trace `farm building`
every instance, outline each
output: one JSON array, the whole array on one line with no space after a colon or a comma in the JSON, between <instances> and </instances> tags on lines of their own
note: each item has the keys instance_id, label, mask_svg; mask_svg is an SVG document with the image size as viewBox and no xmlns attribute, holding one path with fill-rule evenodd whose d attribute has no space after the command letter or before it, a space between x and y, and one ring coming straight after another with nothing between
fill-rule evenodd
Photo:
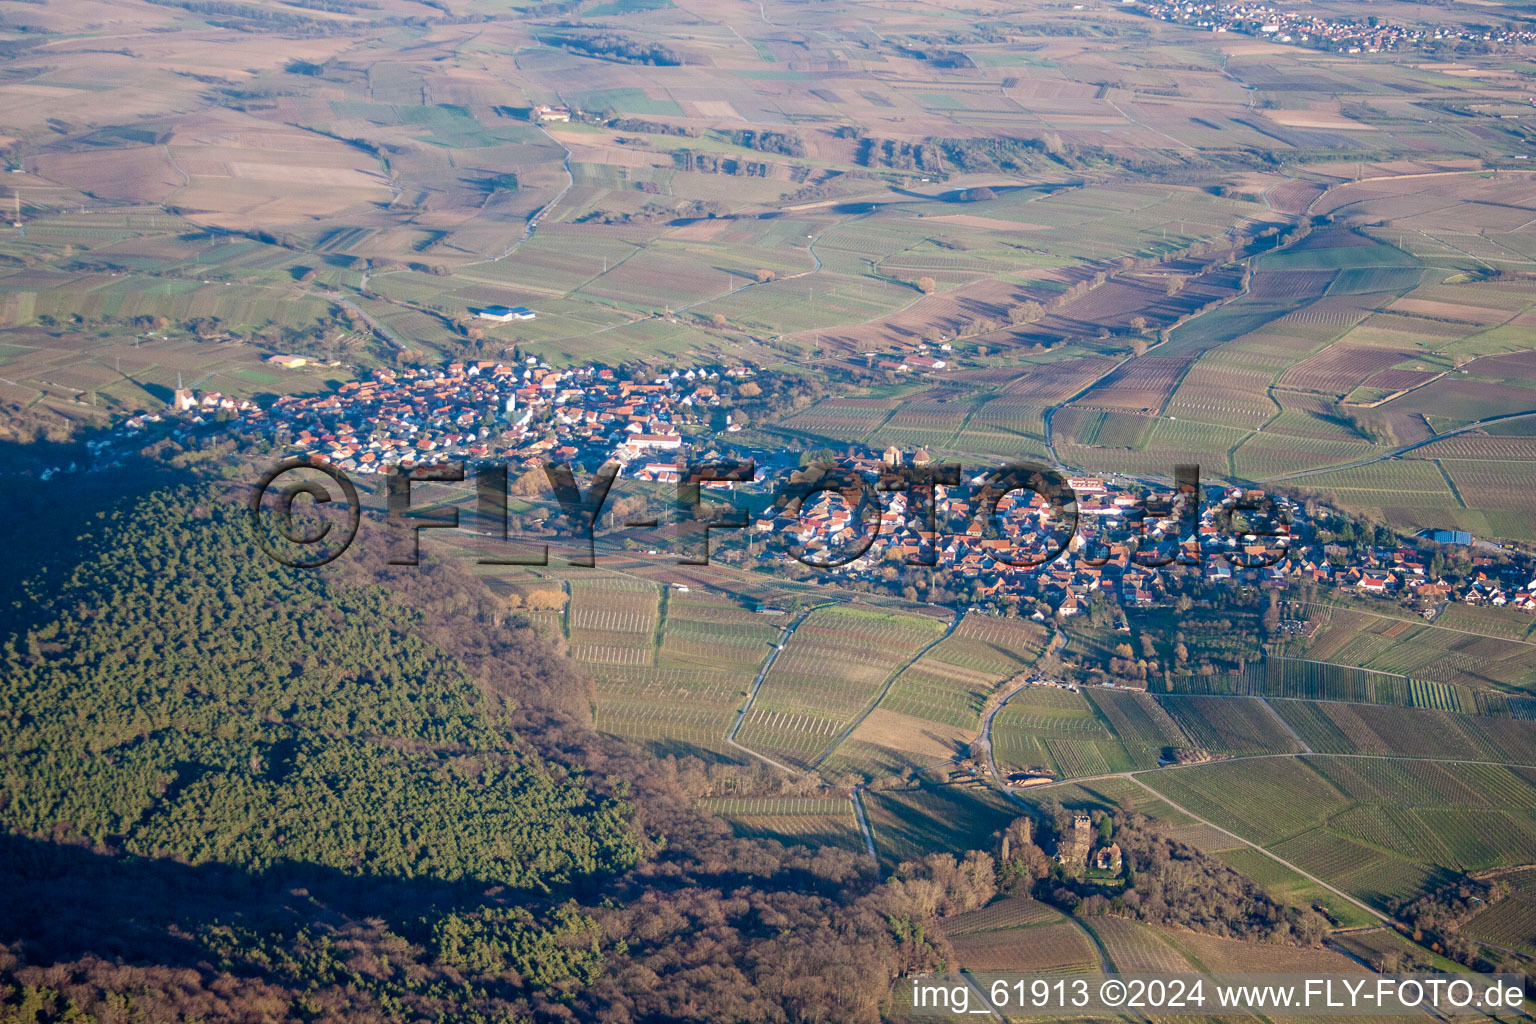
<instances>
[{"instance_id":1,"label":"farm building","mask_svg":"<svg viewBox=\"0 0 1536 1024\"><path fill-rule=\"evenodd\" d=\"M278 354L267 357L267 363L290 369L295 369L305 366L309 361L306 357L295 355Z\"/></svg>"},{"instance_id":2,"label":"farm building","mask_svg":"<svg viewBox=\"0 0 1536 1024\"><path fill-rule=\"evenodd\" d=\"M497 305L483 308L475 311L477 318L499 322L508 322L512 320L533 320L537 315L525 306L511 307Z\"/></svg>"},{"instance_id":3,"label":"farm building","mask_svg":"<svg viewBox=\"0 0 1536 1024\"><path fill-rule=\"evenodd\" d=\"M569 122L571 118L571 110L563 106L551 106L544 103L533 108L532 112L534 120L541 122Z\"/></svg>"}]
</instances>

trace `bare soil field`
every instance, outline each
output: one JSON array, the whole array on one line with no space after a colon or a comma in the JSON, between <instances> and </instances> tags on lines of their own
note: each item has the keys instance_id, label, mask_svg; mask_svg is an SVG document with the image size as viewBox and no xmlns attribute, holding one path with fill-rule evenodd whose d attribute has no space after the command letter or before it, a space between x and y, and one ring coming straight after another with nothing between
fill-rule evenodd
<instances>
[{"instance_id":1,"label":"bare soil field","mask_svg":"<svg viewBox=\"0 0 1536 1024\"><path fill-rule=\"evenodd\" d=\"M888 748L934 762L945 761L962 753L973 734L964 729L894 712L884 708L875 708L850 736L851 740Z\"/></svg>"}]
</instances>

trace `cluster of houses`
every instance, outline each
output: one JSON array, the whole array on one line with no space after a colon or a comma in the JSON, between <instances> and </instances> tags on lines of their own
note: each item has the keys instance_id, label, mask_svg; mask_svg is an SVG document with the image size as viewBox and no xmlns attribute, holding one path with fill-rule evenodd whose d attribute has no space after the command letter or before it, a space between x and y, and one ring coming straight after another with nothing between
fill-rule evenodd
<instances>
[{"instance_id":1,"label":"cluster of houses","mask_svg":"<svg viewBox=\"0 0 1536 1024\"><path fill-rule=\"evenodd\" d=\"M1407 596L1430 608L1452 601L1494 607L1508 607L1536 614L1536 578L1521 567L1511 566L1517 573L1513 576L1495 571L1495 560L1487 556L1472 556L1472 576L1465 581L1454 582L1427 574L1423 553L1407 548L1373 549L1370 566L1352 565L1336 573L1326 560L1304 562L1300 568L1302 577L1353 588L1362 593L1383 596Z\"/></svg>"},{"instance_id":2,"label":"cluster of houses","mask_svg":"<svg viewBox=\"0 0 1536 1024\"><path fill-rule=\"evenodd\" d=\"M231 397L218 392L209 392L198 395L190 388L178 386L173 393L168 410L197 425L215 421L220 418L231 418L241 416L261 416L261 411L257 404L248 399ZM128 434L135 434L153 424L163 422L164 416L156 412L143 412L128 418L123 425Z\"/></svg>"},{"instance_id":3,"label":"cluster of houses","mask_svg":"<svg viewBox=\"0 0 1536 1024\"><path fill-rule=\"evenodd\" d=\"M979 477L957 487L933 486L933 524L924 496L901 490L883 498L874 540L862 546L876 525L873 516L863 516L836 490L818 492L798 510L792 505L770 507L753 525L759 535L783 534L803 546L817 546L816 564L833 563L833 572L846 578L876 580L889 576L892 564L929 565L944 570L949 585L978 601L997 598L1039 599L1064 618L1079 614L1098 592L1115 596L1124 607L1151 606L1168 595L1160 571L1164 563L1201 561L1201 552L1242 557L1206 559L1208 579L1252 582L1284 581L1289 567L1233 564L1275 557L1268 546L1221 533L1215 508L1201 508L1197 517L1167 497L1135 493L1130 486L1111 488L1099 477L1071 477L1066 480L1076 496L1076 526L1035 491L1012 491L998 498L993 527L976 494ZM843 461L873 479L901 465L905 454L890 448L881 456ZM910 460L915 466L929 463L928 453L920 449ZM858 557L838 566L838 553L863 551Z\"/></svg>"},{"instance_id":4,"label":"cluster of houses","mask_svg":"<svg viewBox=\"0 0 1536 1024\"><path fill-rule=\"evenodd\" d=\"M1077 499L1076 530L1037 493L1016 490L997 501L997 527L989 528L972 479L958 487L933 486L933 522L925 498L907 490L881 495L877 523L873 510L862 514L837 490L818 491L797 511L793 505L771 506L752 525L757 536L780 534L812 551L811 564L829 564L832 576L875 583L889 581L901 565L930 565L943 572L948 587L978 602L1014 598L1036 604L1036 618L1076 616L1100 594L1126 609L1155 606L1173 598L1168 572L1196 565L1207 584L1285 587L1302 582L1349 588L1361 594L1408 598L1430 614L1452 601L1536 611L1536 579L1530 567L1472 553L1470 576L1453 582L1430 572L1431 557L1417 548L1372 549L1362 557L1328 557L1325 546L1315 543L1304 509L1285 497L1233 488L1219 492L1213 501L1191 501L1126 483L1112 486L1101 477L1068 477ZM874 480L902 463L905 454L893 449L842 462ZM1238 500L1263 507L1237 525L1229 518ZM921 449L909 461L922 466L931 460Z\"/></svg>"},{"instance_id":5,"label":"cluster of houses","mask_svg":"<svg viewBox=\"0 0 1536 1024\"><path fill-rule=\"evenodd\" d=\"M1166 574L1196 566L1208 583L1282 587L1301 581L1411 602L1431 613L1451 601L1536 611L1536 581L1527 565L1471 551L1471 570L1450 581L1432 570L1433 558L1408 545L1347 557L1313 542L1305 511L1285 498L1228 489L1209 502L1149 490L1136 483L1087 476L1067 478L1076 499L1076 524L1031 490L1013 490L996 501L996 516L985 516L974 472L952 486L926 488L890 489L896 469L932 465L928 451L853 451L839 463L873 483L862 509L837 490L816 491L797 509L792 502L768 503L753 525L753 542L774 533L810 552L809 564L830 565L827 578L888 585L903 578L906 566L930 566L943 574L946 587L976 602L1016 600L1039 620L1077 616L1100 595L1127 609L1164 604L1179 589ZM194 423L229 421L238 428L276 438L293 452L325 461L348 473L372 473L448 461L500 460L528 470L553 460L592 468L613 459L628 477L663 484L676 483L701 438L716 452L741 428L718 410L722 396L756 375L750 367L705 367L634 380L600 367L554 368L532 357L519 362L454 362L445 366L380 369L329 394L284 396L264 410L247 400L177 388L167 414ZM775 493L786 454L737 448L736 455L756 459L760 471L748 491ZM1268 501L1269 530L1251 513L1235 528L1229 510L1239 497ZM133 432L163 416L145 413L125 425ZM1461 534L1446 534L1446 541L1464 546ZM724 420L724 434L703 427Z\"/></svg>"},{"instance_id":6,"label":"cluster of houses","mask_svg":"<svg viewBox=\"0 0 1536 1024\"><path fill-rule=\"evenodd\" d=\"M691 369L636 382L599 367L556 369L530 357L521 363L455 362L446 366L375 370L370 379L345 383L331 394L283 396L265 410L249 402L178 391L172 408L181 414L228 410L243 427L282 439L294 453L318 458L348 473L374 473L453 460L504 459L513 465L536 466L547 460L597 464L612 458L643 479L658 479L675 470L675 458L685 444L679 428L719 402L719 385L724 376L751 377L754 372L746 367Z\"/></svg>"},{"instance_id":7,"label":"cluster of houses","mask_svg":"<svg viewBox=\"0 0 1536 1024\"><path fill-rule=\"evenodd\" d=\"M1174 0L1151 0L1138 5L1143 12L1158 19L1218 33L1233 32L1259 36L1281 42L1330 49L1347 53L1374 53L1423 48L1435 44L1528 44L1536 41L1536 31L1501 27L1469 29L1446 27L1412 27L1388 23L1374 16L1362 21L1332 19L1315 14L1281 10L1263 4L1245 3L1181 2Z\"/></svg>"}]
</instances>

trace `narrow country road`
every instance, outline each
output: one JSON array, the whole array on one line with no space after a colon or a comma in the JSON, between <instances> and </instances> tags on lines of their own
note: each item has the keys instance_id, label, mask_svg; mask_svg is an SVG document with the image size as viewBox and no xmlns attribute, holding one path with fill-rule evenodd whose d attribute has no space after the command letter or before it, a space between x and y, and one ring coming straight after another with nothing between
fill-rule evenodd
<instances>
[{"instance_id":1,"label":"narrow country road","mask_svg":"<svg viewBox=\"0 0 1536 1024\"><path fill-rule=\"evenodd\" d=\"M1270 715L1288 732L1301 748L1303 753L1314 753L1313 749L1292 725L1282 717L1271 704L1267 696L1260 696L1259 699Z\"/></svg>"},{"instance_id":2,"label":"narrow country road","mask_svg":"<svg viewBox=\"0 0 1536 1024\"><path fill-rule=\"evenodd\" d=\"M878 855L871 828L869 824L863 801L864 786L860 785L855 787L852 793L852 801L857 821L863 837L868 854L878 865Z\"/></svg>"},{"instance_id":3,"label":"narrow country road","mask_svg":"<svg viewBox=\"0 0 1536 1024\"><path fill-rule=\"evenodd\" d=\"M1087 936L1096 949L1101 962L1101 970L1106 974L1116 973L1116 966L1110 957L1106 947L1100 937L1086 921L1074 914L1065 914L1066 918L1076 924Z\"/></svg>"},{"instance_id":4,"label":"narrow country road","mask_svg":"<svg viewBox=\"0 0 1536 1024\"><path fill-rule=\"evenodd\" d=\"M473 266L502 261L512 255L533 236L539 224L574 187L574 176L571 169L571 150L553 136L541 125L536 125L539 131L564 152L562 166L567 182L548 202L531 216L526 223L523 235L498 255L464 266Z\"/></svg>"},{"instance_id":5,"label":"narrow country road","mask_svg":"<svg viewBox=\"0 0 1536 1024\"><path fill-rule=\"evenodd\" d=\"M759 690L778 655L792 637L795 630L819 605L804 608L791 622L787 623L755 677L750 687L744 703L726 734L725 741L728 745L794 776L801 775L800 771L739 744L735 738L750 711Z\"/></svg>"},{"instance_id":6,"label":"narrow country road","mask_svg":"<svg viewBox=\"0 0 1536 1024\"><path fill-rule=\"evenodd\" d=\"M1345 463L1296 471L1264 478L1262 482L1269 483L1300 478L1361 467L1396 458L1418 449L1442 440L1480 429L1486 425L1536 415L1536 409L1498 415L1475 421L1416 442L1401 446L1378 455Z\"/></svg>"},{"instance_id":7,"label":"narrow country road","mask_svg":"<svg viewBox=\"0 0 1536 1024\"><path fill-rule=\"evenodd\" d=\"M394 347L398 351L403 352L407 350L407 346L392 332L379 321L350 300L339 295L307 292L308 294L340 306L359 317L375 334Z\"/></svg>"},{"instance_id":8,"label":"narrow country road","mask_svg":"<svg viewBox=\"0 0 1536 1024\"><path fill-rule=\"evenodd\" d=\"M984 716L981 729L972 748L972 756L975 757L977 748L984 750L987 766L993 779L1011 799L1025 806L1033 807L1008 787L1002 784L1001 777L996 764L991 736L991 732L994 719L1012 697L1031 685L1027 680L1019 683L1006 693ZM1058 630L1049 642L1042 658L1057 654L1066 647L1068 640L1066 633Z\"/></svg>"},{"instance_id":9,"label":"narrow country road","mask_svg":"<svg viewBox=\"0 0 1536 1024\"><path fill-rule=\"evenodd\" d=\"M1390 919L1361 901L1324 881L1263 847L1214 823L1182 806L1145 783L1133 773L1124 773L1124 776L1177 811L1248 846L1352 904L1384 924L1391 924Z\"/></svg>"}]
</instances>

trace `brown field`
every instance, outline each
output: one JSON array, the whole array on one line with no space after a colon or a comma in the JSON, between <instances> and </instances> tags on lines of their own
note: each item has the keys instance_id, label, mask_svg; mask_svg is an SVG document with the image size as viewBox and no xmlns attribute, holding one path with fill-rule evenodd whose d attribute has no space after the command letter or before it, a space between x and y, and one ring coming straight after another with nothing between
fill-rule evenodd
<instances>
[{"instance_id":1,"label":"brown field","mask_svg":"<svg viewBox=\"0 0 1536 1024\"><path fill-rule=\"evenodd\" d=\"M1333 110L1315 108L1306 110L1275 110L1266 112L1266 117L1279 124L1292 127L1323 129L1335 131L1370 131L1373 127L1347 117Z\"/></svg>"},{"instance_id":2,"label":"brown field","mask_svg":"<svg viewBox=\"0 0 1536 1024\"><path fill-rule=\"evenodd\" d=\"M1416 452L1427 458L1456 459L1504 460L1511 461L1536 460L1536 438L1521 436L1505 436L1470 433L1444 439L1426 446Z\"/></svg>"},{"instance_id":3,"label":"brown field","mask_svg":"<svg viewBox=\"0 0 1536 1024\"><path fill-rule=\"evenodd\" d=\"M1440 374L1431 372L1400 369L1380 371L1363 382L1367 387L1388 390L1404 390L1422 385L1437 378Z\"/></svg>"},{"instance_id":4,"label":"brown field","mask_svg":"<svg viewBox=\"0 0 1536 1024\"><path fill-rule=\"evenodd\" d=\"M943 918L938 924L944 933L950 937L971 933L994 931L1028 926L1054 921L1061 917L1060 913L1046 904L1026 896L1000 899L984 907Z\"/></svg>"},{"instance_id":5,"label":"brown field","mask_svg":"<svg viewBox=\"0 0 1536 1024\"><path fill-rule=\"evenodd\" d=\"M1275 299L1311 299L1321 296L1338 274L1335 270L1289 270L1285 271L1262 271L1254 274L1249 293L1256 298Z\"/></svg>"},{"instance_id":6,"label":"brown field","mask_svg":"<svg viewBox=\"0 0 1536 1024\"><path fill-rule=\"evenodd\" d=\"M118 151L108 150L44 153L32 158L32 168L38 174L105 197L136 202L175 202L192 222L238 230L287 224L372 201L387 202L391 193L376 160L341 142L232 111L221 112L179 119L166 126L169 136L166 145Z\"/></svg>"},{"instance_id":7,"label":"brown field","mask_svg":"<svg viewBox=\"0 0 1536 1024\"><path fill-rule=\"evenodd\" d=\"M1470 374L1514 381L1528 381L1536 377L1536 352L1519 352L1476 359L1460 368Z\"/></svg>"},{"instance_id":8,"label":"brown field","mask_svg":"<svg viewBox=\"0 0 1536 1024\"><path fill-rule=\"evenodd\" d=\"M912 344L934 329L952 336L964 332L981 320L994 320L1004 317L1010 305L1030 301L1044 302L1050 300L1051 292L1047 289L995 281L984 281L921 297L914 304L897 313L862 324L795 335L795 341L815 342L851 352L870 346L883 350L894 344Z\"/></svg>"},{"instance_id":9,"label":"brown field","mask_svg":"<svg viewBox=\"0 0 1536 1024\"><path fill-rule=\"evenodd\" d=\"M1268 187L1267 198L1273 208L1289 214L1299 214L1305 210L1309 204L1323 193L1323 187L1314 182L1299 180L1286 180Z\"/></svg>"},{"instance_id":10,"label":"brown field","mask_svg":"<svg viewBox=\"0 0 1536 1024\"><path fill-rule=\"evenodd\" d=\"M1158 413L1194 360L1187 358L1162 358L1150 355L1139 359L1133 360L1096 385L1073 404L1077 407L1095 409L1119 409Z\"/></svg>"},{"instance_id":11,"label":"brown field","mask_svg":"<svg viewBox=\"0 0 1536 1024\"><path fill-rule=\"evenodd\" d=\"M1090 357L1061 361L1013 371L1017 377L1003 389L1003 393L1014 398L1037 399L1047 402L1063 398L1080 390L1091 381L1114 367L1116 360Z\"/></svg>"},{"instance_id":12,"label":"brown field","mask_svg":"<svg viewBox=\"0 0 1536 1024\"><path fill-rule=\"evenodd\" d=\"M1409 357L1410 353L1386 349L1366 348L1337 344L1314 356L1301 362L1282 375L1277 383L1283 387L1341 395L1346 394L1373 374Z\"/></svg>"},{"instance_id":13,"label":"brown field","mask_svg":"<svg viewBox=\"0 0 1536 1024\"><path fill-rule=\"evenodd\" d=\"M1085 922L1103 945L1117 973L1128 974L1169 974L1188 973L1194 970L1188 959L1164 939L1162 931L1152 926L1121 917L1105 916L1093 918Z\"/></svg>"},{"instance_id":14,"label":"brown field","mask_svg":"<svg viewBox=\"0 0 1536 1024\"><path fill-rule=\"evenodd\" d=\"M1179 930L1164 930L1164 934L1175 947L1183 951L1208 972L1224 973L1265 972L1271 973L1308 972L1323 974L1357 974L1368 973L1367 969L1338 953L1328 950L1250 942Z\"/></svg>"},{"instance_id":15,"label":"brown field","mask_svg":"<svg viewBox=\"0 0 1536 1024\"><path fill-rule=\"evenodd\" d=\"M924 760L939 761L948 760L963 752L973 734L967 730L894 712L884 708L875 708L852 733L848 739L903 752Z\"/></svg>"},{"instance_id":16,"label":"brown field","mask_svg":"<svg viewBox=\"0 0 1536 1024\"><path fill-rule=\"evenodd\" d=\"M1388 308L1394 311L1418 315L1434 319L1463 321L1470 324L1490 325L1502 323L1509 319L1509 313L1503 310L1448 302L1409 298L1402 298L1391 304Z\"/></svg>"}]
</instances>

